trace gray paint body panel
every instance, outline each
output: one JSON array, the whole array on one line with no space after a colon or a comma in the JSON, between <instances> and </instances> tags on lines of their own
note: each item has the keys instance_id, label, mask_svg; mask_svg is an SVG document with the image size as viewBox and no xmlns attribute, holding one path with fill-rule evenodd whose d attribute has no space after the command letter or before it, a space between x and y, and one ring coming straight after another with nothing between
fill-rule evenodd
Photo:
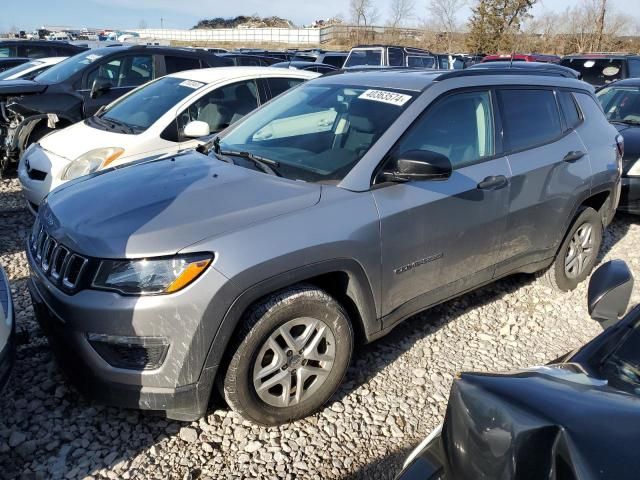
<instances>
[{"instance_id":1,"label":"gray paint body panel","mask_svg":"<svg viewBox=\"0 0 640 480\"><path fill-rule=\"evenodd\" d=\"M28 253L33 272L31 283L68 333L66 343L81 353L81 360L101 382L141 388L133 406L163 405L164 400L179 391L186 402L173 417L189 414L189 395L180 390L195 385L209 386L244 310L255 301L280 288L332 272L343 272L347 278L346 295L355 304L366 342L377 337L410 314L511 272L541 269L560 242L580 203L596 190L617 193L619 178L615 157L615 133L597 107L590 104L593 88L581 82L557 77L501 75L465 76L439 81L439 72L360 72L326 76L311 82L366 85L375 88L398 88L411 92L416 98L337 186L296 182L221 162L197 153L139 163L69 183L51 193L38 214L50 220L50 233L66 246L93 259L149 257L196 252L214 252L215 262L199 279L178 294L129 298L115 293L85 289L73 295L64 294L47 281ZM432 101L453 90L503 85L539 85L580 90L580 105L588 119L574 131L554 143L519 154L498 154L495 158L454 171L449 180L371 186L373 174L399 138ZM112 368L94 351L85 338L86 333L168 337L171 344L165 364L157 371L141 372ZM498 190L478 190L478 182L493 175L504 175L509 182ZM563 155L574 149L586 149L587 155L573 164L561 162ZM190 411L194 418L203 413L202 393L194 394L199 403ZM145 389L166 391L150 402Z\"/></svg>"}]
</instances>

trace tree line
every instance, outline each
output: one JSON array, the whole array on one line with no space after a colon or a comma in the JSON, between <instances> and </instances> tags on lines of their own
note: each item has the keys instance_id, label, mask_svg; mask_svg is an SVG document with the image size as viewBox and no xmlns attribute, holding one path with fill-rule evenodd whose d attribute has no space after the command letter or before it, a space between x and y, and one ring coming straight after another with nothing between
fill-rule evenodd
<instances>
[{"instance_id":1,"label":"tree line","mask_svg":"<svg viewBox=\"0 0 640 480\"><path fill-rule=\"evenodd\" d=\"M485 53L519 51L564 54L574 52L605 51L631 49L637 51L640 47L638 37L640 26L637 19L618 10L614 0L580 0L562 12L544 11L534 17L531 12L538 0L429 0L421 7L416 0L390 0L386 22L382 22L378 2L374 0L349 0L349 11L352 23L358 26L369 26L382 23L389 27L397 29L408 26L418 26L425 33L415 42L426 48L443 51L463 51ZM470 8L472 13L465 23L460 16Z\"/></svg>"}]
</instances>

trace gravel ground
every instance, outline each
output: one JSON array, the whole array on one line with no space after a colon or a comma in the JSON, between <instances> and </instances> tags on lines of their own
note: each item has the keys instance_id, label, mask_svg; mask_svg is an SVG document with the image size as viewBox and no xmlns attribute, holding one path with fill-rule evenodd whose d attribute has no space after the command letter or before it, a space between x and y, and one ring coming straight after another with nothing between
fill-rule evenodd
<instances>
[{"instance_id":1,"label":"gravel ground","mask_svg":"<svg viewBox=\"0 0 640 480\"><path fill-rule=\"evenodd\" d=\"M393 478L408 451L442 421L452 377L460 370L499 371L545 363L586 342L600 330L586 313L586 284L569 294L561 294L543 286L531 276L519 275L493 284L414 317L376 343L358 348L343 386L322 412L294 424L271 428L255 427L221 405L211 408L207 417L190 424L165 420L138 412L100 406L87 401L66 383L52 358L47 342L35 323L26 285L28 270L23 247L31 219L26 209L22 211L17 180L0 180L0 264L6 269L12 284L19 328L24 332L12 380L0 397L0 478L289 478ZM624 258L635 272L640 274L640 227L637 218L620 214L605 235L604 258ZM640 301L637 291L632 302Z\"/></svg>"}]
</instances>

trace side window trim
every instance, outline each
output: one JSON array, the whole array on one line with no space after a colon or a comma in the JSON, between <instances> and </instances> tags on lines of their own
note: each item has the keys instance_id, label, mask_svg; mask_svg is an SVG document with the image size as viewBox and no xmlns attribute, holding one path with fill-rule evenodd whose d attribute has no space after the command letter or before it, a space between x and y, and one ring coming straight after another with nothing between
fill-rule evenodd
<instances>
[{"instance_id":1,"label":"side window trim","mask_svg":"<svg viewBox=\"0 0 640 480\"><path fill-rule=\"evenodd\" d=\"M546 141L519 149L512 149L507 139L504 140L504 155L513 155L522 152L542 147L554 143L570 134L572 131L562 131L563 119L556 97L556 109L561 127L561 134ZM499 91L504 90L545 90L550 91L555 94L555 88L553 87L538 85L512 85L496 86L497 95L499 96ZM500 100L498 103L500 107L500 115L503 116Z\"/></svg>"},{"instance_id":2,"label":"side window trim","mask_svg":"<svg viewBox=\"0 0 640 480\"><path fill-rule=\"evenodd\" d=\"M501 127L501 118L498 116L500 111L496 109L497 101L495 91L496 87L492 86L481 86L479 87L465 87L452 90L445 92L437 97L427 105L425 109L416 117L386 153L373 171L371 182L371 186L375 187L375 181L381 171L394 153L396 153L398 146L412 129L427 115L432 108L442 101L451 96L458 94L477 92L485 92L489 95L493 133L494 155L483 157L468 163L461 167L453 166L453 171L497 159L504 156L502 139L497 129Z\"/></svg>"}]
</instances>

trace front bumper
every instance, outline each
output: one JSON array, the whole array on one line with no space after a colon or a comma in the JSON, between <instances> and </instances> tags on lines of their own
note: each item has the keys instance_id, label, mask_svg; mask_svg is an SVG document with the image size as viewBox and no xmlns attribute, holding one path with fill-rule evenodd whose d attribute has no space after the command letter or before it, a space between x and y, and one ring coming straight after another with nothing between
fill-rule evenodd
<instances>
[{"instance_id":1,"label":"front bumper","mask_svg":"<svg viewBox=\"0 0 640 480\"><path fill-rule=\"evenodd\" d=\"M60 179L64 168L69 161L44 149L39 144L35 144L27 150L20 160L18 167L18 176L22 186L22 190L28 206L31 211L35 212L42 201L53 189L66 182Z\"/></svg>"},{"instance_id":2,"label":"front bumper","mask_svg":"<svg viewBox=\"0 0 640 480\"><path fill-rule=\"evenodd\" d=\"M618 210L624 212L635 214L640 214L640 177L629 177L623 176L621 180L621 195Z\"/></svg>"},{"instance_id":3,"label":"front bumper","mask_svg":"<svg viewBox=\"0 0 640 480\"><path fill-rule=\"evenodd\" d=\"M211 267L193 284L181 291L171 295L142 297L122 296L116 293L84 289L73 295L67 295L54 286L35 264L31 251L28 247L27 254L31 269L29 287L36 317L46 335L63 370L80 391L101 403L130 408L163 411L167 418L192 421L205 414L218 365L205 367L205 360L213 338L205 328L213 326L202 319L212 295L225 279ZM89 334L111 336L148 336L168 338L169 347L161 367L152 370L117 368L110 364L97 351L88 340Z\"/></svg>"},{"instance_id":4,"label":"front bumper","mask_svg":"<svg viewBox=\"0 0 640 480\"><path fill-rule=\"evenodd\" d=\"M8 380L15 360L15 323L14 312L10 288L7 277L2 268L0 266L0 323L0 362L0 391L4 387Z\"/></svg>"}]
</instances>

